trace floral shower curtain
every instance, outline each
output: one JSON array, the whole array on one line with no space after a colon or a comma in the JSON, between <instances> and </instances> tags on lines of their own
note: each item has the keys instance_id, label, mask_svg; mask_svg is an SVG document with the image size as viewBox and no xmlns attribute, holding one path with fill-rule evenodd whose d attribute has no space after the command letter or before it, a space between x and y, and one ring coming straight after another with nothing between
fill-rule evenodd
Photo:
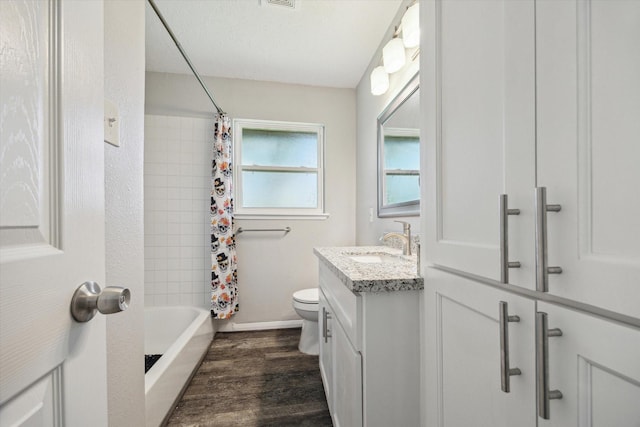
<instances>
[{"instance_id":1,"label":"floral shower curtain","mask_svg":"<svg viewBox=\"0 0 640 427\"><path fill-rule=\"evenodd\" d=\"M232 150L231 121L226 115L221 114L216 117L213 151L211 187L211 300L211 311L212 317L220 319L229 319L238 309L237 272L237 262L235 236L233 225L232 170Z\"/></svg>"}]
</instances>

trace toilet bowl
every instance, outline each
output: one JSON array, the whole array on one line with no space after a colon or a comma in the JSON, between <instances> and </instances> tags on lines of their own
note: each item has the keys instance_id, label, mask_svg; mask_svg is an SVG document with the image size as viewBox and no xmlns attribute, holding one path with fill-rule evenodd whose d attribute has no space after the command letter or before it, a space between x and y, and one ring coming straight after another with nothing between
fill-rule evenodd
<instances>
[{"instance_id":1,"label":"toilet bowl","mask_svg":"<svg viewBox=\"0 0 640 427\"><path fill-rule=\"evenodd\" d=\"M298 348L303 353L313 355L318 355L319 351L318 311L318 303L319 299L318 288L312 288L296 291L293 295L292 305L298 315L303 318L302 329Z\"/></svg>"}]
</instances>

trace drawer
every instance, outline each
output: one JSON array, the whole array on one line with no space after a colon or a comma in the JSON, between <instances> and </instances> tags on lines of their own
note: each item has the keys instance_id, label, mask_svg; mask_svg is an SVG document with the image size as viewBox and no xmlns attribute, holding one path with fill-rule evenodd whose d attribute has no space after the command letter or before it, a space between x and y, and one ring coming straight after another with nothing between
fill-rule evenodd
<instances>
[{"instance_id":1,"label":"drawer","mask_svg":"<svg viewBox=\"0 0 640 427\"><path fill-rule=\"evenodd\" d=\"M361 329L359 324L361 319L362 301L361 297L349 290L343 282L326 266L320 263L319 276L319 283L333 312L333 318L339 322L347 336L357 351L362 351Z\"/></svg>"}]
</instances>

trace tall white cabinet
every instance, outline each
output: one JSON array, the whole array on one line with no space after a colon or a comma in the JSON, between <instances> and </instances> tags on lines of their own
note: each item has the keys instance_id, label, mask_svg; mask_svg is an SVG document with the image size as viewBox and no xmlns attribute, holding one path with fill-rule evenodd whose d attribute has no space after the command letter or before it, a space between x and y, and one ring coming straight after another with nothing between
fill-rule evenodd
<instances>
[{"instance_id":1,"label":"tall white cabinet","mask_svg":"<svg viewBox=\"0 0 640 427\"><path fill-rule=\"evenodd\" d=\"M537 185L547 187L549 201L563 205L561 211L548 217L548 261L563 268L563 273L549 278L549 293L595 305L640 318L640 48L640 2L621 0L538 2L536 9L537 161Z\"/></svg>"},{"instance_id":2,"label":"tall white cabinet","mask_svg":"<svg viewBox=\"0 0 640 427\"><path fill-rule=\"evenodd\" d=\"M623 0L518 0L430 0L421 2L421 93L424 185L422 203L425 270L423 424L430 426L488 425L637 426L640 418L640 184L640 2ZM509 377L509 392L504 390L505 353L511 366L520 369ZM507 303L509 316L518 316L518 321L499 321L501 303ZM509 352L503 351L507 333Z\"/></svg>"}]
</instances>

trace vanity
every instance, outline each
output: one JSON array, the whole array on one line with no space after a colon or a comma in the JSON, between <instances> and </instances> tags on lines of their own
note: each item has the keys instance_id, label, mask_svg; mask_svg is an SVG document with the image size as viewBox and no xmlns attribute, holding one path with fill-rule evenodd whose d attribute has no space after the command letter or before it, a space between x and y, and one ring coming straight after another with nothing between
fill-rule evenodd
<instances>
[{"instance_id":1,"label":"vanity","mask_svg":"<svg viewBox=\"0 0 640 427\"><path fill-rule=\"evenodd\" d=\"M383 246L315 248L314 252L319 259L319 286L320 370L330 412L335 427L382 426L415 426L420 424L420 359L419 306L425 281L417 275L416 256L403 256L400 250Z\"/></svg>"}]
</instances>

